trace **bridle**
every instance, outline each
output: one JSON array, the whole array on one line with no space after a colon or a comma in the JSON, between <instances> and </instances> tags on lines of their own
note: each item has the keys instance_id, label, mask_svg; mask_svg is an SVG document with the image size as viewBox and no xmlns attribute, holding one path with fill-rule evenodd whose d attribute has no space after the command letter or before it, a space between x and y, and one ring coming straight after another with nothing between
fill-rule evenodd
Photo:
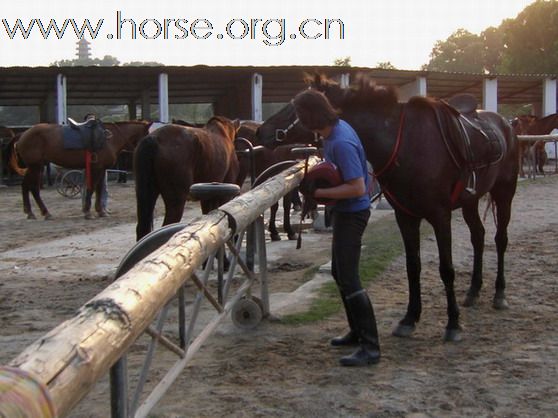
<instances>
[{"instance_id":1,"label":"bridle","mask_svg":"<svg viewBox=\"0 0 558 418\"><path fill-rule=\"evenodd\" d=\"M287 128L283 129L276 129L275 136L275 140L278 142L282 142L286 140L289 131L292 129L300 122L298 118L295 118L295 119Z\"/></svg>"}]
</instances>

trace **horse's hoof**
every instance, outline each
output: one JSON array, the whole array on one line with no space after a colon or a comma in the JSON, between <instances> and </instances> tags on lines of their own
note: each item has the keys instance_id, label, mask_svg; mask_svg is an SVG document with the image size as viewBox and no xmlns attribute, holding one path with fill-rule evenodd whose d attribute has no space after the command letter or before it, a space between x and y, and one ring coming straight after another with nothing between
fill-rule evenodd
<instances>
[{"instance_id":1,"label":"horse's hoof","mask_svg":"<svg viewBox=\"0 0 558 418\"><path fill-rule=\"evenodd\" d=\"M280 241L281 239L279 234L272 234L270 235L271 241Z\"/></svg>"},{"instance_id":2,"label":"horse's hoof","mask_svg":"<svg viewBox=\"0 0 558 418\"><path fill-rule=\"evenodd\" d=\"M110 215L107 212L103 211L101 212L100 213L99 211L98 216L102 218L103 217L107 217Z\"/></svg>"},{"instance_id":3,"label":"horse's hoof","mask_svg":"<svg viewBox=\"0 0 558 418\"><path fill-rule=\"evenodd\" d=\"M398 337L406 338L411 336L415 330L416 327L413 325L408 325L398 324L396 328L392 331L392 335Z\"/></svg>"},{"instance_id":4,"label":"horse's hoof","mask_svg":"<svg viewBox=\"0 0 558 418\"><path fill-rule=\"evenodd\" d=\"M505 297L495 297L493 301L493 308L499 310L505 310L509 308L509 306L507 300L506 301Z\"/></svg>"},{"instance_id":5,"label":"horse's hoof","mask_svg":"<svg viewBox=\"0 0 558 418\"><path fill-rule=\"evenodd\" d=\"M462 304L462 306L467 307L472 307L476 305L479 299L479 297L477 293L476 295L469 293L468 292Z\"/></svg>"},{"instance_id":6,"label":"horse's hoof","mask_svg":"<svg viewBox=\"0 0 558 418\"><path fill-rule=\"evenodd\" d=\"M445 333L444 334L444 341L449 342L460 342L462 339L461 334L461 330L459 329L446 329Z\"/></svg>"},{"instance_id":7,"label":"horse's hoof","mask_svg":"<svg viewBox=\"0 0 558 418\"><path fill-rule=\"evenodd\" d=\"M84 219L89 220L93 219L93 217L91 213L89 212L88 212L84 214Z\"/></svg>"},{"instance_id":8,"label":"horse's hoof","mask_svg":"<svg viewBox=\"0 0 558 418\"><path fill-rule=\"evenodd\" d=\"M53 216L49 213L48 213L44 215L44 220L52 220L53 218Z\"/></svg>"},{"instance_id":9,"label":"horse's hoof","mask_svg":"<svg viewBox=\"0 0 558 418\"><path fill-rule=\"evenodd\" d=\"M36 219L36 216L32 213L28 213L27 215L27 219L32 220Z\"/></svg>"}]
</instances>

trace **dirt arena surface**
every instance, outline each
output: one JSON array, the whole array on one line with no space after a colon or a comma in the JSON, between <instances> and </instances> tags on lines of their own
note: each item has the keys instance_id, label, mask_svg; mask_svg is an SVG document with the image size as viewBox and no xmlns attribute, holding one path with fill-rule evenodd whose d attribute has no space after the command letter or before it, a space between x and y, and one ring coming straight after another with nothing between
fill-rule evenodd
<instances>
[{"instance_id":1,"label":"dirt arena surface","mask_svg":"<svg viewBox=\"0 0 558 418\"><path fill-rule=\"evenodd\" d=\"M496 311L491 307L496 269L493 221L489 213L486 222L486 245L483 292L478 307L461 309L462 343L443 343L442 337L447 317L444 290L438 274L437 251L433 237L426 238L422 245L423 316L412 339L401 339L391 336L392 329L405 312L407 297L404 256L399 257L368 289L376 311L383 358L377 366L355 369L338 367L338 358L349 350L330 348L329 339L345 330L345 319L341 313L321 322L299 326L286 325L278 321L263 321L255 330L245 331L232 326L230 319L224 322L149 416L156 417L413 417L549 417L558 415L558 334L555 323L558 313L558 239L558 175L533 180L521 182L514 201L506 264L508 310ZM56 219L27 221L22 211L19 187L0 188L0 345L0 363L6 364L31 343L72 315L74 311L107 286L120 259L134 243L135 211L133 183L109 185L111 217L86 221L81 217L79 200L66 199L50 188L43 191L45 202ZM304 307L290 295L309 278L303 275L308 268L328 263L330 235L308 231L303 235L303 248L297 251L293 240L269 244L270 287L275 315ZM466 228L459 212L454 212L454 256L457 299L462 300L468 285L473 255ZM71 413L72 417L110 417L108 378L103 378ZM154 383L176 358L160 349L152 375ZM143 336L130 352L130 367L141 363L148 340ZM389 210L375 219L376 223L393 216Z\"/></svg>"}]
</instances>

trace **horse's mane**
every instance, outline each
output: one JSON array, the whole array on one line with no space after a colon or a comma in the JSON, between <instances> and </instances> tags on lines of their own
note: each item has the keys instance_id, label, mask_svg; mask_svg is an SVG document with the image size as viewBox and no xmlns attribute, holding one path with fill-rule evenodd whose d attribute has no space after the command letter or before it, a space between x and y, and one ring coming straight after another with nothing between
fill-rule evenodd
<instances>
[{"instance_id":1,"label":"horse's mane","mask_svg":"<svg viewBox=\"0 0 558 418\"><path fill-rule=\"evenodd\" d=\"M353 107L364 108L375 111L389 112L398 102L398 94L397 89L392 86L386 86L378 85L375 80L365 74L357 74L354 82L347 88L343 88L335 81L328 78L324 74L305 75L306 83L324 93L335 107L346 109Z\"/></svg>"}]
</instances>

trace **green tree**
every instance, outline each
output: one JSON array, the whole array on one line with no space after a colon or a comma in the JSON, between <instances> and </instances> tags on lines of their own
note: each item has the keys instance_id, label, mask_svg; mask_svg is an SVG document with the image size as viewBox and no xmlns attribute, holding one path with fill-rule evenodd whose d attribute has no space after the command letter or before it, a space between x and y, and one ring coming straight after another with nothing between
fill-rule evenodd
<instances>
[{"instance_id":1,"label":"green tree","mask_svg":"<svg viewBox=\"0 0 558 418\"><path fill-rule=\"evenodd\" d=\"M350 67L351 65L351 58L350 56L346 56L346 57L334 59L334 65L337 66L346 67Z\"/></svg>"},{"instance_id":2,"label":"green tree","mask_svg":"<svg viewBox=\"0 0 558 418\"><path fill-rule=\"evenodd\" d=\"M377 68L382 69L393 70L398 69L389 61L385 61L387 62L378 62L377 64Z\"/></svg>"},{"instance_id":3,"label":"green tree","mask_svg":"<svg viewBox=\"0 0 558 418\"><path fill-rule=\"evenodd\" d=\"M485 70L483 59L484 53L484 45L481 37L461 28L456 31L444 41L437 41L430 55L430 61L423 69L435 71L470 72L479 73Z\"/></svg>"},{"instance_id":4,"label":"green tree","mask_svg":"<svg viewBox=\"0 0 558 418\"><path fill-rule=\"evenodd\" d=\"M56 61L50 65L52 66L106 66L117 66L120 64L119 60L115 57L109 55L105 55L102 59L96 58L78 58L71 60L64 60Z\"/></svg>"},{"instance_id":5,"label":"green tree","mask_svg":"<svg viewBox=\"0 0 558 418\"><path fill-rule=\"evenodd\" d=\"M503 39L505 53L500 68L501 72L512 73L556 73L558 66L558 1L538 0L525 8L515 19L508 22L504 22L505 28Z\"/></svg>"}]
</instances>

